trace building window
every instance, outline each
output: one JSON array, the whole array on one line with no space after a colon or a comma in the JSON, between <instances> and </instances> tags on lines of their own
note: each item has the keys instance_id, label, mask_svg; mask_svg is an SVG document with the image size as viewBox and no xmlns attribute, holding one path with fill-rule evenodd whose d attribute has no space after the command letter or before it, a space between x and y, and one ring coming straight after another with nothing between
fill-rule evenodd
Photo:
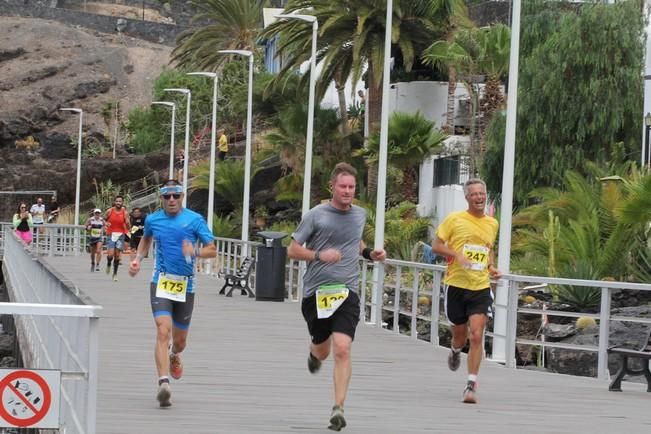
<instances>
[{"instance_id":1,"label":"building window","mask_svg":"<svg viewBox=\"0 0 651 434\"><path fill-rule=\"evenodd\" d=\"M454 156L448 156L435 159L433 168L434 176L433 187L436 187L450 185L458 185L464 183L469 177L469 157L464 155L456 155Z\"/></svg>"}]
</instances>

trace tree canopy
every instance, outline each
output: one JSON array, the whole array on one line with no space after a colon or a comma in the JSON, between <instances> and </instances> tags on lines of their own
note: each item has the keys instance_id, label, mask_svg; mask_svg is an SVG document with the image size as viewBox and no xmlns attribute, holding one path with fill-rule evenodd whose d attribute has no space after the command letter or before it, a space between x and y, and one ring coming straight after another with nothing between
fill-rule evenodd
<instances>
[{"instance_id":1,"label":"tree canopy","mask_svg":"<svg viewBox=\"0 0 651 434\"><path fill-rule=\"evenodd\" d=\"M644 20L637 1L627 1L614 4L584 4L580 6L570 6L555 2L536 0L525 4L522 22L514 182L514 202L525 205L529 191L540 186L560 187L568 168L583 173L584 161L605 162L618 142L623 142L626 156L637 160L640 147L643 79L641 75L644 44ZM486 176L501 173L504 137L504 127L493 125L488 134L488 155L481 169L491 192L501 191L501 176ZM505 123L505 116L495 116L493 122Z\"/></svg>"}]
</instances>

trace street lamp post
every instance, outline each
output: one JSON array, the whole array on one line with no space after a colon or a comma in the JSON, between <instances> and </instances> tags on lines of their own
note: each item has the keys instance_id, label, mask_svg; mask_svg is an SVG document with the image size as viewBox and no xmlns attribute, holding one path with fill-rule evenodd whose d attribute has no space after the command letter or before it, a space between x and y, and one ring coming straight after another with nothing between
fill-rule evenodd
<instances>
[{"instance_id":1,"label":"street lamp post","mask_svg":"<svg viewBox=\"0 0 651 434\"><path fill-rule=\"evenodd\" d=\"M191 105L191 90L184 88L165 88L164 91L171 92L176 92L181 93L187 96L186 116L185 131L184 156L183 165L183 180L182 178L184 196L182 204L185 208L187 204L187 191L189 150L190 117Z\"/></svg>"},{"instance_id":2,"label":"street lamp post","mask_svg":"<svg viewBox=\"0 0 651 434\"><path fill-rule=\"evenodd\" d=\"M214 190L215 169L216 133L216 116L218 81L218 75L214 72L191 72L186 75L203 76L213 78L213 89L212 122L211 141L210 158L209 177L207 215L207 224L212 233L213 224ZM209 264L206 269L209 274Z\"/></svg>"},{"instance_id":3,"label":"street lamp post","mask_svg":"<svg viewBox=\"0 0 651 434\"><path fill-rule=\"evenodd\" d=\"M79 215L80 193L80 179L82 139L83 111L82 109L76 108L61 108L58 110L79 113L79 126L78 135L77 158L76 182L75 199L74 223L75 225L79 224Z\"/></svg>"},{"instance_id":4,"label":"street lamp post","mask_svg":"<svg viewBox=\"0 0 651 434\"><path fill-rule=\"evenodd\" d=\"M252 105L253 81L253 52L246 50L220 50L219 53L224 54L233 54L248 57L248 86L247 109L246 141L245 152L245 168L244 181L243 204L243 214L241 238L244 243L242 251L242 256L247 256L248 245L245 243L249 241L250 188L252 149L251 151Z\"/></svg>"},{"instance_id":5,"label":"street lamp post","mask_svg":"<svg viewBox=\"0 0 651 434\"><path fill-rule=\"evenodd\" d=\"M386 181L388 153L388 130L391 53L392 19L393 0L387 0L387 7L385 29L382 93L382 100L380 130L380 142L379 147L376 204L376 213L374 243L375 248L381 248L384 244L385 216ZM373 279L372 303L371 316L370 321L381 327L382 321L383 286L384 276L384 264L376 261L373 265L372 281Z\"/></svg>"},{"instance_id":6,"label":"street lamp post","mask_svg":"<svg viewBox=\"0 0 651 434\"><path fill-rule=\"evenodd\" d=\"M312 24L312 43L311 48L310 71L307 126L306 139L306 146L302 208L302 216L304 216L310 207L310 195L312 162L313 134L314 117L315 95L316 69L316 58L317 44L318 22L316 17L311 15L291 14L282 14L276 16L276 18L295 19L305 21Z\"/></svg>"},{"instance_id":7,"label":"street lamp post","mask_svg":"<svg viewBox=\"0 0 651 434\"><path fill-rule=\"evenodd\" d=\"M171 134L170 143L170 152L169 175L169 179L174 179L173 169L174 161L175 134L175 114L176 104L171 102L163 101L155 101L150 104L155 105L164 105L172 108Z\"/></svg>"}]
</instances>

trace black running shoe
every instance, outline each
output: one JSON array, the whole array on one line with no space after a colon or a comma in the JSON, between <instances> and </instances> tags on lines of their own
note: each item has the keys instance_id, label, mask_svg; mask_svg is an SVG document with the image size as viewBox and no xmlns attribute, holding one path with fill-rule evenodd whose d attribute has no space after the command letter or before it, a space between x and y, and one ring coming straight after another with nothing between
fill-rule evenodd
<instances>
[{"instance_id":1,"label":"black running shoe","mask_svg":"<svg viewBox=\"0 0 651 434\"><path fill-rule=\"evenodd\" d=\"M344 417L344 411L342 407L338 406L334 406L332 410L331 416L329 420L330 424L328 428L335 431L339 431L346 426L346 421Z\"/></svg>"},{"instance_id":2,"label":"black running shoe","mask_svg":"<svg viewBox=\"0 0 651 434\"><path fill-rule=\"evenodd\" d=\"M309 372L313 374L317 373L321 367L322 363L321 361L312 355L312 353L309 353L307 361L307 364Z\"/></svg>"}]
</instances>

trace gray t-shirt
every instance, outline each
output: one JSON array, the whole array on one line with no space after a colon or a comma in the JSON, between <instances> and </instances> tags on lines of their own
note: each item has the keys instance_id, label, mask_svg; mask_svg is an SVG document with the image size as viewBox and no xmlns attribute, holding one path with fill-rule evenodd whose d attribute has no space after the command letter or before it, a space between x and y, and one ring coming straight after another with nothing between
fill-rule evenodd
<instances>
[{"instance_id":1,"label":"gray t-shirt","mask_svg":"<svg viewBox=\"0 0 651 434\"><path fill-rule=\"evenodd\" d=\"M332 264L319 261L308 261L303 281L303 292L305 297L313 295L320 285L339 283L343 283L351 290L358 292L359 276L359 247L366 219L366 210L354 204L351 209L344 211L337 209L328 202L317 206L306 213L298 227L292 235L293 239L300 244L306 243L308 249L321 251L332 248L340 250L342 257L339 262Z\"/></svg>"}]
</instances>

